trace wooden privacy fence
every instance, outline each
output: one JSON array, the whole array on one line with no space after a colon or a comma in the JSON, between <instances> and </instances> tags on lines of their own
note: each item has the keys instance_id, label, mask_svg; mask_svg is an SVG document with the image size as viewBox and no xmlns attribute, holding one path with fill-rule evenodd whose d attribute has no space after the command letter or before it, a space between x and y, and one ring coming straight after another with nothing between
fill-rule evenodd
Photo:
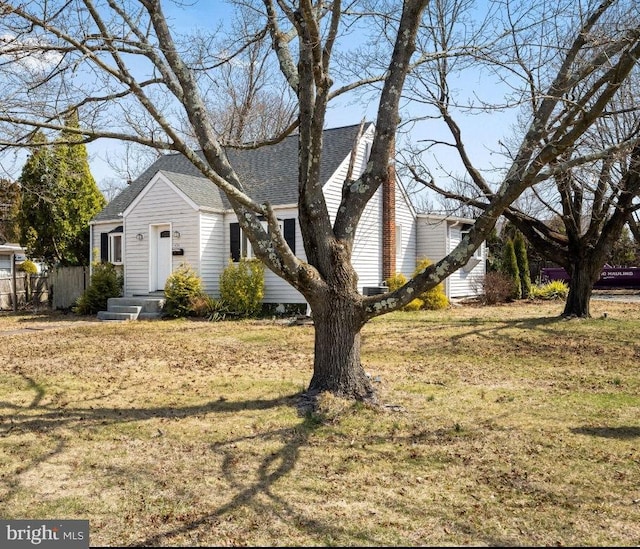
<instances>
[{"instance_id":1,"label":"wooden privacy fence","mask_svg":"<svg viewBox=\"0 0 640 549\"><path fill-rule=\"evenodd\" d=\"M67 309L73 306L89 285L89 267L81 267L60 267L53 269L49 272L49 290L51 297L51 304L53 309Z\"/></svg>"},{"instance_id":2,"label":"wooden privacy fence","mask_svg":"<svg viewBox=\"0 0 640 549\"><path fill-rule=\"evenodd\" d=\"M14 280L13 275L0 275L0 310L10 310L14 309L14 294L15 298L16 307L22 307L29 303L35 305L45 304L49 302L48 281L47 275L29 275L25 273L16 273L15 282L15 291L13 286Z\"/></svg>"},{"instance_id":3,"label":"wooden privacy fence","mask_svg":"<svg viewBox=\"0 0 640 549\"><path fill-rule=\"evenodd\" d=\"M24 307L27 303L35 305L51 304L52 309L68 309L74 306L77 300L89 285L89 267L63 267L55 268L45 275L28 275L22 272L16 273L15 282L15 291L13 286L14 280L11 275L0 275L0 310L12 310L14 306L14 293L17 308Z\"/></svg>"}]
</instances>

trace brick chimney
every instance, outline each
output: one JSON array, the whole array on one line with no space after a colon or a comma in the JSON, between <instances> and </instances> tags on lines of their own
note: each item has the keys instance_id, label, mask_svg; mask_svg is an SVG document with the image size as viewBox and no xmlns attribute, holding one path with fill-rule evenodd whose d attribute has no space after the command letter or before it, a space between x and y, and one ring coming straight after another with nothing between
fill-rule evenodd
<instances>
[{"instance_id":1,"label":"brick chimney","mask_svg":"<svg viewBox=\"0 0 640 549\"><path fill-rule=\"evenodd\" d=\"M387 178L382 187L382 271L383 281L396 273L396 233L395 210L395 181L396 177L395 164L395 142L392 146L389 164L387 171Z\"/></svg>"}]
</instances>

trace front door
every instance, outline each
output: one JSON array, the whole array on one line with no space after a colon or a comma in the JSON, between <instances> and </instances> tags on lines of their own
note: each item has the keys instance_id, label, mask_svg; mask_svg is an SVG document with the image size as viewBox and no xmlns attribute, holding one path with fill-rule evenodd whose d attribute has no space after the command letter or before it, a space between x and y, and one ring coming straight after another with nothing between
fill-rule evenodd
<instances>
[{"instance_id":1,"label":"front door","mask_svg":"<svg viewBox=\"0 0 640 549\"><path fill-rule=\"evenodd\" d=\"M171 262L172 258L171 251L171 236L170 225L161 225L155 227L156 231L156 240L155 269L156 277L154 277L156 282L154 290L164 290L165 284L167 279L171 273Z\"/></svg>"}]
</instances>

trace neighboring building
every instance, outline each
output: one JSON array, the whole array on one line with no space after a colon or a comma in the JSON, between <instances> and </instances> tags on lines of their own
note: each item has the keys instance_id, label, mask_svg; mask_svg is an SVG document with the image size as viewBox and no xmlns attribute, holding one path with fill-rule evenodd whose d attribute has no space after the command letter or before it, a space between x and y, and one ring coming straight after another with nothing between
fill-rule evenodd
<instances>
[{"instance_id":1,"label":"neighboring building","mask_svg":"<svg viewBox=\"0 0 640 549\"><path fill-rule=\"evenodd\" d=\"M219 295L219 278L229 261L253 255L250 244L241 232L236 216L224 194L179 153L161 157L111 202L90 222L92 260L110 261L124 270L124 295L128 297L149 294L163 289L168 275L183 263L190 265L202 278L205 291L214 297ZM419 244L421 239L434 240L449 234L448 248L456 239L455 225L448 234L441 231L448 223L426 224L427 216L417 215L401 182L394 176L375 195L365 209L355 237L352 260L359 277L359 290L365 293L396 272L411 276L418 259L426 253L431 260L437 260L436 250ZM253 150L228 150L229 159L252 197L258 202L269 201L282 223L284 237L298 257L305 259L297 212L297 165L298 137L291 136L277 144ZM374 133L374 125L369 123L356 144L360 125L325 130L321 173L328 210L333 219L340 202L342 185L348 170L351 154L355 150L354 178L364 171ZM265 275L265 303L305 303L303 295L267 269ZM450 284L449 296L471 295L470 286ZM99 257L93 257L93 250L98 250ZM428 234L431 228L436 234L432 237Z\"/></svg>"},{"instance_id":2,"label":"neighboring building","mask_svg":"<svg viewBox=\"0 0 640 549\"><path fill-rule=\"evenodd\" d=\"M0 277L7 277L12 275L15 255L15 264L20 263L26 259L25 250L19 244L11 243L0 244Z\"/></svg>"},{"instance_id":3,"label":"neighboring building","mask_svg":"<svg viewBox=\"0 0 640 549\"><path fill-rule=\"evenodd\" d=\"M5 243L0 245L0 310L9 310L17 306L22 306L28 299L32 304L47 302L48 296L46 277L28 277L24 272L20 271L20 266L27 258L25 249L16 243ZM45 266L39 262L33 262L40 274ZM12 271L15 266L16 272Z\"/></svg>"}]
</instances>

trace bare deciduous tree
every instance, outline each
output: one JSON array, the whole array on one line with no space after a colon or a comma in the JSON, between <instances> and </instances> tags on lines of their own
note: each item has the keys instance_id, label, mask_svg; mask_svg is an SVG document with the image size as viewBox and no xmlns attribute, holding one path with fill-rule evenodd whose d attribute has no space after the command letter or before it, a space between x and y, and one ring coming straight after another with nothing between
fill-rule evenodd
<instances>
[{"instance_id":1,"label":"bare deciduous tree","mask_svg":"<svg viewBox=\"0 0 640 549\"><path fill-rule=\"evenodd\" d=\"M277 67L272 56L268 35L265 28L252 28L259 24L252 12L243 9L234 27L234 42L241 41L241 50L220 67L220 74L216 80L213 95L208 101L211 119L222 142L229 146L263 142L275 136L284 134L296 121L296 103L289 87L285 81L277 78ZM233 48L233 43L227 49Z\"/></svg>"},{"instance_id":2,"label":"bare deciduous tree","mask_svg":"<svg viewBox=\"0 0 640 549\"><path fill-rule=\"evenodd\" d=\"M543 211L547 212L546 217L534 217L512 205L505 212L505 217L517 226L542 256L564 267L570 277L568 294L563 313L564 317L589 317L592 291L615 244L619 240L632 212L640 207L636 200L640 193L640 145L636 145L632 150L610 155L592 164L567 169L553 178L553 183L545 193L536 193ZM557 230L546 221L554 217L561 222L562 231ZM605 146L601 141L596 150L600 150ZM635 128L632 135L638 134Z\"/></svg>"},{"instance_id":3,"label":"bare deciduous tree","mask_svg":"<svg viewBox=\"0 0 640 549\"><path fill-rule=\"evenodd\" d=\"M620 235L629 216L637 207L636 198L640 192L638 153L640 111L632 80L623 81L614 76L613 65L604 73L592 70L598 58L608 58L613 51L621 52L627 39L637 40L638 10L624 3L610 3L609 11L603 11L597 24L591 14L594 25L571 44L562 15L566 6L559 4L555 12L547 6L543 13L536 4L506 12L511 45L497 50L498 41L477 53L479 65L498 77L498 81L511 83L509 99L524 104L521 116L528 116L525 127L529 132L517 151L504 144L504 153L517 161L523 154L533 162L527 170L542 160L546 164L533 177L527 191L505 209L504 216L513 222L543 256L565 267L571 278L564 316L588 316L591 292L613 245ZM464 110L487 112L497 107L507 108L509 102L488 104L476 96L471 104L453 103L449 83L455 73L449 66L449 58L443 58L437 70L419 74L417 92L432 108L436 108L449 128L452 138L448 145L457 151L465 170L463 176L449 175L452 181L443 184L415 162L410 168L416 179L460 210L481 211L492 203L497 187L476 168L467 152L462 130L455 120L455 113ZM608 105L594 121L588 121L591 113L599 111L608 87L615 88L615 94L607 99ZM449 43L449 35L437 24L434 28L444 45ZM518 26L526 27L531 39L520 44ZM619 17L629 17L634 26L624 29L619 26ZM552 219L562 220L562 232L548 222ZM513 85L518 79L506 78L507 73L516 74L522 83L519 88ZM549 163L541 159L546 148L554 158ZM531 135L537 135L537 142L530 141L526 149L521 148ZM441 146L443 141L429 140L429 148ZM589 15L582 12L581 18L588 25ZM571 66L565 63L573 55ZM565 59L559 52L569 52ZM446 0L437 4L449 5Z\"/></svg>"},{"instance_id":4,"label":"bare deciduous tree","mask_svg":"<svg viewBox=\"0 0 640 549\"><path fill-rule=\"evenodd\" d=\"M297 258L287 245L270 205L253 200L225 155L223 142L205 95L223 56L172 35L160 0L141 0L131 5L112 0L96 5L92 0L40 1L0 1L0 35L4 37L0 76L7 92L0 114L3 132L23 131L6 142L19 143L34 128L59 129L60 114L79 108L85 126L78 131L87 141L104 137L136 142L155 149L179 151L227 195L257 256L274 272L300 291L312 307L315 329L314 370L308 393L329 392L355 399L372 399L375 394L360 362L360 331L369 319L400 308L465 264L505 210L525 189L548 177L575 142L599 117L636 64L640 50L638 26L631 17L621 18L619 29L601 48L594 47L601 36L599 23L618 2L605 0L586 13L575 11L582 6L565 6L566 10L549 16L564 40L537 40L536 47L548 51L549 73L538 84L524 135L500 181L491 187L468 161L460 132L450 113L452 91L445 80L451 60L459 59L459 66L482 57L485 48L471 43L449 50L446 40L450 29L464 27L459 9L436 10L443 2L425 0L357 3L267 0L250 4L260 17L282 76L296 100L299 147L298 170L299 189L298 212L307 260ZM355 234L362 212L388 176L404 101L415 98L420 75L435 75L436 93L429 97L452 132L457 150L487 203L468 234L450 255L425 269L396 291L377 296L363 296L357 290L357 275L350 258ZM357 179L344 181L341 203L334 219L330 218L320 179L323 129L330 100L367 85L377 97L376 128L366 169ZM376 64L350 78L346 71L333 72L332 60L344 34L356 28L369 35L361 43L377 44ZM520 47L532 47L536 25L512 22L509 29L485 27L483 40L510 55ZM580 81L590 82L572 108L566 109L563 95ZM24 67L32 56L49 61L46 66ZM177 130L184 119L189 131ZM260 218L267 219L269 231L265 231ZM443 36L431 33L438 24ZM426 90L434 83L424 78Z\"/></svg>"}]
</instances>

